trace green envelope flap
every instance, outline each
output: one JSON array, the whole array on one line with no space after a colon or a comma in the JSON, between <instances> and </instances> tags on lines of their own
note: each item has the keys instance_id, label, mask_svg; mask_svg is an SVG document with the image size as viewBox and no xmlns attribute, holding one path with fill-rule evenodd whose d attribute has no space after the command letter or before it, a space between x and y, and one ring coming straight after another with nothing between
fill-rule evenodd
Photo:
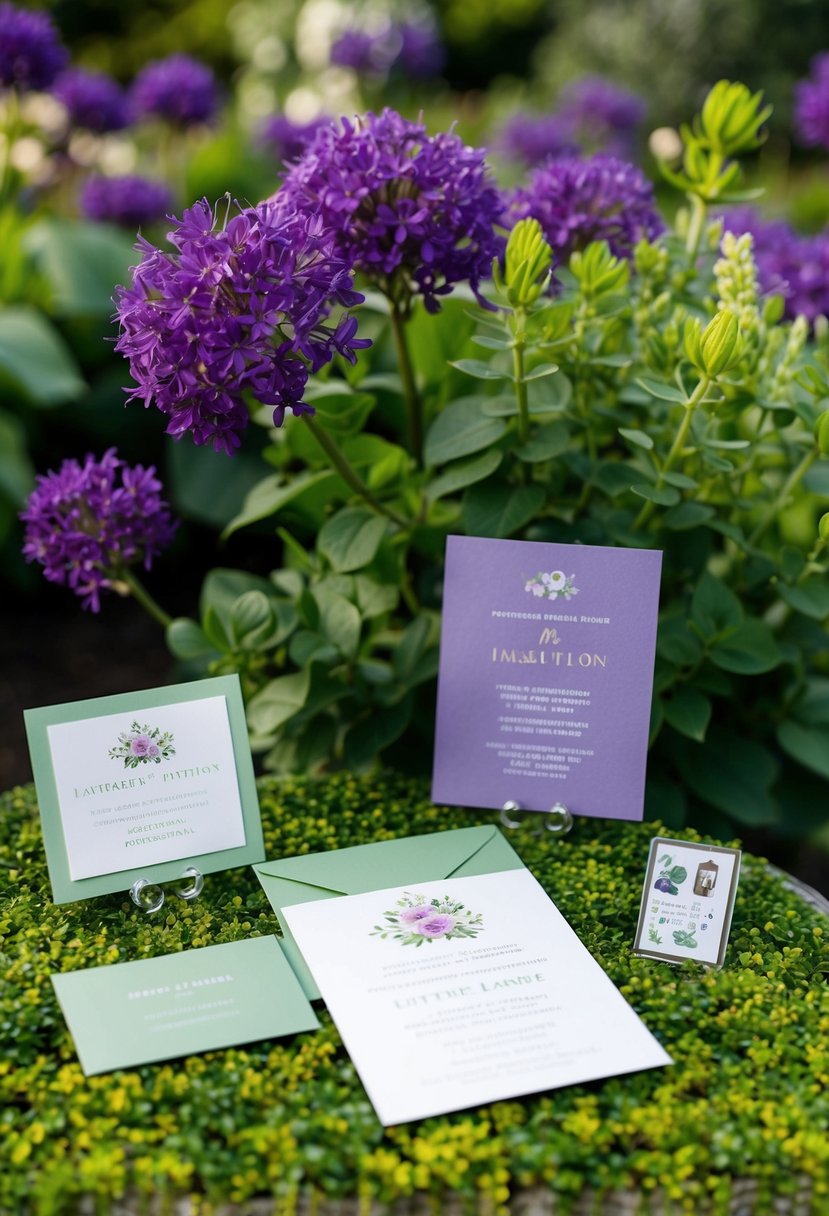
<instances>
[{"instance_id":1,"label":"green envelope flap","mask_svg":"<svg viewBox=\"0 0 829 1216\"><path fill-rule=\"evenodd\" d=\"M495 825L479 826L395 839L255 864L253 868L280 922L283 950L309 999L319 999L320 993L282 916L282 908L300 903L441 879L524 868L524 863Z\"/></svg>"}]
</instances>

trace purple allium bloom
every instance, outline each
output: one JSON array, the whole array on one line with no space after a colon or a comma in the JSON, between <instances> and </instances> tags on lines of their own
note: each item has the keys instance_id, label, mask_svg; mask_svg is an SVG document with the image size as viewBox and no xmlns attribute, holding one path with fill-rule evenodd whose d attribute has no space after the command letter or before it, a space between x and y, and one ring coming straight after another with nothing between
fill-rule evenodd
<instances>
[{"instance_id":1,"label":"purple allium bloom","mask_svg":"<svg viewBox=\"0 0 829 1216\"><path fill-rule=\"evenodd\" d=\"M538 220L559 264L566 264L571 254L594 241L606 240L617 257L630 257L634 246L643 238L653 239L663 231L663 224L656 210L652 185L637 167L605 154L598 154L587 159L569 158L553 159L538 167L531 176L528 187L517 190L513 197L513 220L532 216Z\"/></svg>"},{"instance_id":2,"label":"purple allium bloom","mask_svg":"<svg viewBox=\"0 0 829 1216\"><path fill-rule=\"evenodd\" d=\"M82 465L76 460L65 460L58 471L39 476L21 517L26 525L23 552L27 560L43 564L46 580L69 587L82 599L83 607L99 612L101 590L109 587L122 569L140 562L149 570L154 557L170 543L176 526L161 495L162 488L153 468L131 467L117 457L115 449L109 449L99 461L89 454Z\"/></svg>"},{"instance_id":3,"label":"purple allium bloom","mask_svg":"<svg viewBox=\"0 0 829 1216\"><path fill-rule=\"evenodd\" d=\"M129 119L126 95L116 81L105 73L76 68L71 68L61 74L54 86L53 93L66 107L71 125L99 134L121 130L128 125Z\"/></svg>"},{"instance_id":4,"label":"purple allium bloom","mask_svg":"<svg viewBox=\"0 0 829 1216\"><path fill-rule=\"evenodd\" d=\"M317 132L323 127L332 125L334 120L327 116L320 116L305 123L295 122L283 114L275 114L263 122L259 136L259 143L283 162L290 162L300 157Z\"/></svg>"},{"instance_id":5,"label":"purple allium bloom","mask_svg":"<svg viewBox=\"0 0 829 1216\"><path fill-rule=\"evenodd\" d=\"M723 215L724 229L738 235L749 232L754 237L754 254L760 286L765 293L783 295L785 302L785 316L790 320L801 314L812 324L818 315L829 316L829 231L814 235L797 234L785 220L764 220L752 207L734 207Z\"/></svg>"},{"instance_id":6,"label":"purple allium bloom","mask_svg":"<svg viewBox=\"0 0 829 1216\"><path fill-rule=\"evenodd\" d=\"M557 114L539 114L517 113L506 122L498 137L498 148L505 156L522 161L529 166L534 166L552 157L570 156L578 153L578 146L569 122Z\"/></svg>"},{"instance_id":7,"label":"purple allium bloom","mask_svg":"<svg viewBox=\"0 0 829 1216\"><path fill-rule=\"evenodd\" d=\"M289 407L295 415L314 410L302 401L310 369L315 372L338 352L354 363L354 351L370 343L355 337L357 321L346 314L335 329L324 324L334 302L348 307L364 299L353 290L350 265L334 252L331 236L318 216L282 211L267 203L237 210L222 227L205 199L188 209L167 237L174 252L162 251L140 237L141 262L134 268L132 286L115 290L121 333L115 348L127 356L137 386L129 396L157 406L168 418L167 432L177 438L189 431L197 445L213 442L214 450L235 451L250 420L246 397L274 406L274 424L280 426Z\"/></svg>"},{"instance_id":8,"label":"purple allium bloom","mask_svg":"<svg viewBox=\"0 0 829 1216\"><path fill-rule=\"evenodd\" d=\"M86 218L100 222L108 222L134 231L139 228L164 219L171 211L173 204L172 194L167 185L138 176L131 175L118 177L91 176L84 184L80 200L81 209Z\"/></svg>"},{"instance_id":9,"label":"purple allium bloom","mask_svg":"<svg viewBox=\"0 0 829 1216\"><path fill-rule=\"evenodd\" d=\"M420 905L413 907L404 909L399 915L399 919L402 924L414 924L432 915L434 908L430 905Z\"/></svg>"},{"instance_id":10,"label":"purple allium bloom","mask_svg":"<svg viewBox=\"0 0 829 1216\"><path fill-rule=\"evenodd\" d=\"M130 92L130 101L135 114L140 118L155 117L180 126L209 122L214 116L218 107L218 95L215 77L209 67L185 54L174 54L162 60L151 61L138 74Z\"/></svg>"},{"instance_id":11,"label":"purple allium bloom","mask_svg":"<svg viewBox=\"0 0 829 1216\"><path fill-rule=\"evenodd\" d=\"M349 29L342 32L334 41L330 50L330 63L335 66L351 68L358 72L380 72L388 68L388 63L382 51L382 38L360 29Z\"/></svg>"},{"instance_id":12,"label":"purple allium bloom","mask_svg":"<svg viewBox=\"0 0 829 1216\"><path fill-rule=\"evenodd\" d=\"M430 917L422 919L417 923L414 931L426 938L435 938L444 936L453 930L456 922L452 915L437 913Z\"/></svg>"},{"instance_id":13,"label":"purple allium bloom","mask_svg":"<svg viewBox=\"0 0 829 1216\"><path fill-rule=\"evenodd\" d=\"M560 99L560 114L581 143L592 150L604 150L625 154L629 151L633 136L646 117L647 106L643 98L599 76L586 76L571 83L563 92Z\"/></svg>"},{"instance_id":14,"label":"purple allium bloom","mask_svg":"<svg viewBox=\"0 0 829 1216\"><path fill-rule=\"evenodd\" d=\"M0 3L0 88L16 87L20 91L48 89L68 60L68 53L61 44L59 34L51 19L45 12L19 9L13 3Z\"/></svg>"},{"instance_id":15,"label":"purple allium bloom","mask_svg":"<svg viewBox=\"0 0 829 1216\"><path fill-rule=\"evenodd\" d=\"M814 57L811 63L811 76L795 85L795 128L800 141L807 146L820 146L829 150L829 52L825 52Z\"/></svg>"},{"instance_id":16,"label":"purple allium bloom","mask_svg":"<svg viewBox=\"0 0 829 1216\"><path fill-rule=\"evenodd\" d=\"M490 274L492 260L502 243L494 228L502 219L503 204L499 194L490 181L483 151L467 146L452 131L429 136L423 123L409 121L387 108L379 116L372 113L319 131L301 159L289 170L282 188L274 197L276 205L320 215L326 226L335 230L338 252L382 289L405 314L414 295L421 294L428 312L439 311L439 297L450 293L455 283L467 280L477 296L480 281Z\"/></svg>"},{"instance_id":17,"label":"purple allium bloom","mask_svg":"<svg viewBox=\"0 0 829 1216\"><path fill-rule=\"evenodd\" d=\"M445 65L446 55L437 30L433 24L405 22L394 28L393 32L399 43L399 49L393 63L394 69L415 78L426 78L437 75Z\"/></svg>"}]
</instances>

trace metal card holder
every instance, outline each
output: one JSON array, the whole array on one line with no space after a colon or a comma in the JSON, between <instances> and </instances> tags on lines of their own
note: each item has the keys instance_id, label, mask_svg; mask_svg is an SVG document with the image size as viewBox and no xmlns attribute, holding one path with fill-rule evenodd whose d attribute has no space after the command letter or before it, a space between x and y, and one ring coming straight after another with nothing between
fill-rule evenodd
<instances>
[{"instance_id":1,"label":"metal card holder","mask_svg":"<svg viewBox=\"0 0 829 1216\"><path fill-rule=\"evenodd\" d=\"M147 878L137 878L127 893L134 904L148 916L160 910L165 901L165 890L162 884L150 882ZM194 866L187 866L180 877L167 884L172 894L186 902L194 900L201 894L204 884L204 875Z\"/></svg>"},{"instance_id":2,"label":"metal card holder","mask_svg":"<svg viewBox=\"0 0 829 1216\"><path fill-rule=\"evenodd\" d=\"M560 801L556 801L547 812L537 812L523 808L520 802L516 800L508 800L503 805L500 812L500 820L503 826L509 830L518 828L527 816L543 815L544 829L558 836L564 836L572 829L574 818L568 807Z\"/></svg>"}]
</instances>

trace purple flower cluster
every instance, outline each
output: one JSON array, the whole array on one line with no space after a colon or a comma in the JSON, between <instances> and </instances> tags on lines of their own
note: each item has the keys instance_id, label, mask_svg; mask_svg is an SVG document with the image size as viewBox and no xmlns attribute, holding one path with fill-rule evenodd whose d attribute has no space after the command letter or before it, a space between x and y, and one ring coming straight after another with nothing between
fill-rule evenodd
<instances>
[{"instance_id":1,"label":"purple flower cluster","mask_svg":"<svg viewBox=\"0 0 829 1216\"><path fill-rule=\"evenodd\" d=\"M324 324L334 302L348 307L364 299L352 288L351 267L332 249L332 240L317 216L280 212L268 203L236 211L222 228L205 199L187 210L168 237L174 252L165 252L140 238L141 261L133 272L133 286L117 288L116 301L121 330L116 349L127 356L137 386L129 396L154 404L168 417L167 432L177 438L190 431L196 445L212 442L215 449L231 453L238 447L249 420L247 397L274 406L274 423L280 426L289 407L295 415L314 411L302 401L309 372L318 370L338 352L354 362L354 351L370 343L355 338L357 320L346 315L335 329Z\"/></svg>"},{"instance_id":2,"label":"purple flower cluster","mask_svg":"<svg viewBox=\"0 0 829 1216\"><path fill-rule=\"evenodd\" d=\"M110 587L124 568L141 562L149 570L154 557L170 543L176 526L161 495L162 488L153 468L129 467L110 448L99 461L89 454L82 465L76 460L65 460L58 471L40 477L20 517L26 525L23 551L28 561L41 563L47 580L68 587L82 599L83 607L99 612L101 591Z\"/></svg>"},{"instance_id":3,"label":"purple flower cluster","mask_svg":"<svg viewBox=\"0 0 829 1216\"><path fill-rule=\"evenodd\" d=\"M506 122L498 136L498 148L505 156L533 167L552 157L570 156L578 154L578 145L568 121L558 114L539 114L517 113Z\"/></svg>"},{"instance_id":4,"label":"purple flower cluster","mask_svg":"<svg viewBox=\"0 0 829 1216\"><path fill-rule=\"evenodd\" d=\"M348 67L361 74L383 74L394 70L415 78L426 78L439 74L445 63L445 52L437 30L431 22L390 22L374 32L359 28L345 29L333 43L330 52L330 62L336 66Z\"/></svg>"},{"instance_id":5,"label":"purple flower cluster","mask_svg":"<svg viewBox=\"0 0 829 1216\"><path fill-rule=\"evenodd\" d=\"M563 92L560 99L560 115L582 147L592 151L600 150L623 156L629 156L634 135L646 117L647 106L643 98L599 76L589 75L572 82Z\"/></svg>"},{"instance_id":6,"label":"purple flower cluster","mask_svg":"<svg viewBox=\"0 0 829 1216\"><path fill-rule=\"evenodd\" d=\"M116 177L90 176L83 186L80 199L81 211L89 219L99 222L108 222L133 231L137 229L164 219L172 211L173 199L171 191L165 184L134 175Z\"/></svg>"},{"instance_id":7,"label":"purple flower cluster","mask_svg":"<svg viewBox=\"0 0 829 1216\"><path fill-rule=\"evenodd\" d=\"M559 265L567 263L571 254L594 241L606 240L616 257L630 257L634 247L642 238L653 239L663 231L663 224L656 210L652 184L637 167L605 154L597 154L587 159L569 158L553 159L540 166L532 173L528 186L514 192L512 207L514 221L531 215L538 220Z\"/></svg>"},{"instance_id":8,"label":"purple flower cluster","mask_svg":"<svg viewBox=\"0 0 829 1216\"><path fill-rule=\"evenodd\" d=\"M570 84L562 93L558 108L553 112L541 114L519 112L507 121L498 136L498 145L503 154L531 166L539 164L551 156L577 155L580 150L592 152L603 151L624 159L630 157L636 132L646 116L646 104L642 98L598 76L586 76Z\"/></svg>"},{"instance_id":9,"label":"purple flower cluster","mask_svg":"<svg viewBox=\"0 0 829 1216\"><path fill-rule=\"evenodd\" d=\"M49 16L41 11L23 10L8 2L0 3L0 88L16 87L20 91L48 89L67 62L68 55L61 43L58 32Z\"/></svg>"},{"instance_id":10,"label":"purple flower cluster","mask_svg":"<svg viewBox=\"0 0 829 1216\"><path fill-rule=\"evenodd\" d=\"M428 311L439 311L439 297L450 293L455 283L468 280L477 296L480 280L488 276L501 242L494 229L502 219L503 201L489 178L483 151L466 146L452 131L429 136L423 123L408 121L388 108L378 116L372 113L319 131L301 159L288 172L283 187L273 198L278 206L318 215L335 232L338 251L353 267L368 276L405 312L415 294L421 294Z\"/></svg>"},{"instance_id":11,"label":"purple flower cluster","mask_svg":"<svg viewBox=\"0 0 829 1216\"><path fill-rule=\"evenodd\" d=\"M290 162L301 156L319 129L333 124L333 119L327 116L321 116L304 123L295 122L283 114L274 114L263 123L259 136L259 143L284 163Z\"/></svg>"},{"instance_id":12,"label":"purple flower cluster","mask_svg":"<svg viewBox=\"0 0 829 1216\"><path fill-rule=\"evenodd\" d=\"M765 293L783 295L785 302L785 316L790 320L801 314L812 324L819 315L829 316L829 231L814 235L797 234L784 220L764 220L750 206L730 209L723 217L725 229L739 235L748 232L754 237L754 253L760 284Z\"/></svg>"},{"instance_id":13,"label":"purple flower cluster","mask_svg":"<svg viewBox=\"0 0 829 1216\"><path fill-rule=\"evenodd\" d=\"M829 150L829 53L825 52L814 57L811 64L811 75L805 80L798 83L795 87L795 129L802 143L808 146L819 146Z\"/></svg>"},{"instance_id":14,"label":"purple flower cluster","mask_svg":"<svg viewBox=\"0 0 829 1216\"><path fill-rule=\"evenodd\" d=\"M121 130L129 124L129 114L126 96L115 80L107 74L78 68L71 68L61 74L55 84L53 92L66 108L71 125L99 134Z\"/></svg>"},{"instance_id":15,"label":"purple flower cluster","mask_svg":"<svg viewBox=\"0 0 829 1216\"><path fill-rule=\"evenodd\" d=\"M211 122L218 108L218 95L215 77L207 66L185 54L174 54L162 60L151 61L137 75L130 92L130 102L136 118L159 118L174 125L183 126Z\"/></svg>"}]
</instances>

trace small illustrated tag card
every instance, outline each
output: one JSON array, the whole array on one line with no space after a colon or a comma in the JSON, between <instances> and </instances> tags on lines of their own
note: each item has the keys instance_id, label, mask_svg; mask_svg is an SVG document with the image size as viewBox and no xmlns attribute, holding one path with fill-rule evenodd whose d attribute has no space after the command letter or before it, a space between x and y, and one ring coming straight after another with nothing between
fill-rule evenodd
<instances>
[{"instance_id":1,"label":"small illustrated tag card","mask_svg":"<svg viewBox=\"0 0 829 1216\"><path fill-rule=\"evenodd\" d=\"M51 981L68 1024L85 1076L316 1029L319 1023L275 937L269 936L196 949L154 958L53 975Z\"/></svg>"},{"instance_id":2,"label":"small illustrated tag card","mask_svg":"<svg viewBox=\"0 0 829 1216\"><path fill-rule=\"evenodd\" d=\"M63 903L126 889L139 877L160 883L179 877L188 865L207 873L264 860L264 851L260 816L238 675L28 710L24 712L54 900Z\"/></svg>"},{"instance_id":3,"label":"small illustrated tag card","mask_svg":"<svg viewBox=\"0 0 829 1216\"><path fill-rule=\"evenodd\" d=\"M633 951L636 955L678 963L688 959L721 967L725 956L739 877L741 850L658 837L652 840Z\"/></svg>"},{"instance_id":4,"label":"small illustrated tag card","mask_svg":"<svg viewBox=\"0 0 829 1216\"><path fill-rule=\"evenodd\" d=\"M434 768L432 797L436 802L497 809L510 800L527 810L546 811L560 801L574 814L633 820L642 819L661 564L660 551L450 536L447 542Z\"/></svg>"}]
</instances>

